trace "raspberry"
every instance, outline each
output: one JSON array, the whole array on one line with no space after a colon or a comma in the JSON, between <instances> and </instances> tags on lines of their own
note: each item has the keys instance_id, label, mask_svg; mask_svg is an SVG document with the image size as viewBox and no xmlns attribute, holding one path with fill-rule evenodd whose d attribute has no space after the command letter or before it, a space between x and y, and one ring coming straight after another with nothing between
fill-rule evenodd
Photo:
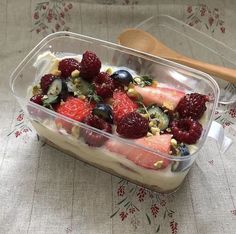
<instances>
[{"instance_id":1,"label":"raspberry","mask_svg":"<svg viewBox=\"0 0 236 234\"><path fill-rule=\"evenodd\" d=\"M59 62L59 64L58 68L61 72L61 76L64 78L66 78L70 76L73 71L77 69L78 71L79 69L79 63L76 59L70 58L66 58L68 59L64 59Z\"/></svg>"},{"instance_id":2,"label":"raspberry","mask_svg":"<svg viewBox=\"0 0 236 234\"><path fill-rule=\"evenodd\" d=\"M101 62L98 57L97 57L95 53L88 51L86 51L83 55L83 57L80 64L80 76L88 80L92 80L94 76L98 75L98 74L100 71L101 66Z\"/></svg>"},{"instance_id":3,"label":"raspberry","mask_svg":"<svg viewBox=\"0 0 236 234\"><path fill-rule=\"evenodd\" d=\"M189 144L194 144L201 136L202 130L202 126L198 121L188 118L185 119L175 120L171 123L171 131L173 135L174 138L178 141Z\"/></svg>"},{"instance_id":4,"label":"raspberry","mask_svg":"<svg viewBox=\"0 0 236 234\"><path fill-rule=\"evenodd\" d=\"M148 120L140 115L140 114L136 112L132 112L123 116L119 122L117 124L117 129L116 131L122 136L128 138L139 138L145 136L147 133L149 128L149 124Z\"/></svg>"},{"instance_id":5,"label":"raspberry","mask_svg":"<svg viewBox=\"0 0 236 234\"><path fill-rule=\"evenodd\" d=\"M35 95L31 97L30 101L31 101L39 105L43 105L43 101L42 98L43 100L43 95L37 94L39 95Z\"/></svg>"},{"instance_id":6,"label":"raspberry","mask_svg":"<svg viewBox=\"0 0 236 234\"><path fill-rule=\"evenodd\" d=\"M204 113L206 109L206 107L205 103L210 100L208 96L196 93L191 93L193 94L188 94L183 97L178 104L176 109L178 112L181 118L190 117L196 120L201 118Z\"/></svg>"},{"instance_id":7,"label":"raspberry","mask_svg":"<svg viewBox=\"0 0 236 234\"><path fill-rule=\"evenodd\" d=\"M108 138L99 133L94 132L91 130L82 128L82 134L86 143L91 146L98 147L102 146L104 143ZM87 116L84 120L84 123L95 128L102 130L108 133L112 133L112 126L104 120L95 115L89 114L91 115Z\"/></svg>"},{"instance_id":8,"label":"raspberry","mask_svg":"<svg viewBox=\"0 0 236 234\"><path fill-rule=\"evenodd\" d=\"M104 98L111 97L115 88L115 84L113 79L111 78L109 74L105 72L100 72L95 78L93 82L97 95L98 95Z\"/></svg>"},{"instance_id":9,"label":"raspberry","mask_svg":"<svg viewBox=\"0 0 236 234\"><path fill-rule=\"evenodd\" d=\"M47 94L49 87L51 84L57 77L51 74L47 74L45 75L41 78L40 85L42 90L44 94Z\"/></svg>"},{"instance_id":10,"label":"raspberry","mask_svg":"<svg viewBox=\"0 0 236 234\"><path fill-rule=\"evenodd\" d=\"M120 122L118 121L126 114L137 110L138 106L136 103L131 100L125 92L119 91L115 91L113 94L113 100L114 98L113 107L113 115L116 122Z\"/></svg>"}]
</instances>

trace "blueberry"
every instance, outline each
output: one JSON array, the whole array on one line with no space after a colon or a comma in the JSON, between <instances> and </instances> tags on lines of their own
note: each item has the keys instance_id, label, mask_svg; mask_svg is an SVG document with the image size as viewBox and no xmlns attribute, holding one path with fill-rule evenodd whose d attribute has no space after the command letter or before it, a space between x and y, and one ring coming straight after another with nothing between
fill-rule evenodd
<instances>
[{"instance_id":1,"label":"blueberry","mask_svg":"<svg viewBox=\"0 0 236 234\"><path fill-rule=\"evenodd\" d=\"M175 161L172 165L171 171L172 170L174 172L184 171L190 167L191 163L191 159L187 159L189 160L179 161ZM185 144L181 144L178 148L180 152L180 155L183 157L188 156L190 153L188 148Z\"/></svg>"},{"instance_id":2,"label":"blueberry","mask_svg":"<svg viewBox=\"0 0 236 234\"><path fill-rule=\"evenodd\" d=\"M129 83L133 81L133 77L132 76L128 71L124 70L118 70L112 74L111 77L116 81L124 85L128 85Z\"/></svg>"},{"instance_id":3,"label":"blueberry","mask_svg":"<svg viewBox=\"0 0 236 234\"><path fill-rule=\"evenodd\" d=\"M92 113L97 116L103 119L109 123L113 123L113 121L112 108L107 104L99 103L99 105L98 103L94 109L93 109Z\"/></svg>"}]
</instances>

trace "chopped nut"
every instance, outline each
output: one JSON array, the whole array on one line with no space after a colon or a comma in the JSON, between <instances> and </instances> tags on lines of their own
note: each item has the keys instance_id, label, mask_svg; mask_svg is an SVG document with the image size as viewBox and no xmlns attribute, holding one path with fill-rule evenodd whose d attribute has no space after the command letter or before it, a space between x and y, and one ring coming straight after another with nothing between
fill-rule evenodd
<instances>
[{"instance_id":1,"label":"chopped nut","mask_svg":"<svg viewBox=\"0 0 236 234\"><path fill-rule=\"evenodd\" d=\"M169 128L166 129L167 132L171 132L171 129Z\"/></svg>"},{"instance_id":2,"label":"chopped nut","mask_svg":"<svg viewBox=\"0 0 236 234\"><path fill-rule=\"evenodd\" d=\"M153 136L153 134L149 132L147 133L147 137Z\"/></svg>"},{"instance_id":3,"label":"chopped nut","mask_svg":"<svg viewBox=\"0 0 236 234\"><path fill-rule=\"evenodd\" d=\"M166 102L163 102L163 107L164 107L170 110L173 110L174 108L172 103L168 101L164 101Z\"/></svg>"},{"instance_id":4,"label":"chopped nut","mask_svg":"<svg viewBox=\"0 0 236 234\"><path fill-rule=\"evenodd\" d=\"M156 126L156 121L150 121L149 123L149 127L153 127Z\"/></svg>"},{"instance_id":5,"label":"chopped nut","mask_svg":"<svg viewBox=\"0 0 236 234\"><path fill-rule=\"evenodd\" d=\"M137 91L135 89L131 88L129 88L127 92L127 95L131 97L137 97L139 95Z\"/></svg>"},{"instance_id":6,"label":"chopped nut","mask_svg":"<svg viewBox=\"0 0 236 234\"><path fill-rule=\"evenodd\" d=\"M161 161L156 161L158 162L154 163L154 167L157 169L160 169L163 165L163 160L159 160Z\"/></svg>"},{"instance_id":7,"label":"chopped nut","mask_svg":"<svg viewBox=\"0 0 236 234\"><path fill-rule=\"evenodd\" d=\"M152 87L157 87L158 86L158 82L154 80L153 82L152 80Z\"/></svg>"},{"instance_id":8,"label":"chopped nut","mask_svg":"<svg viewBox=\"0 0 236 234\"><path fill-rule=\"evenodd\" d=\"M112 75L112 71L113 73L112 68L109 67L106 71L106 73L109 73L107 74Z\"/></svg>"},{"instance_id":9,"label":"chopped nut","mask_svg":"<svg viewBox=\"0 0 236 234\"><path fill-rule=\"evenodd\" d=\"M86 97L85 95L81 95L77 97L81 99L83 100L87 98Z\"/></svg>"},{"instance_id":10,"label":"chopped nut","mask_svg":"<svg viewBox=\"0 0 236 234\"><path fill-rule=\"evenodd\" d=\"M71 130L71 133L74 137L79 138L80 134L80 128L77 126L73 126Z\"/></svg>"},{"instance_id":11,"label":"chopped nut","mask_svg":"<svg viewBox=\"0 0 236 234\"><path fill-rule=\"evenodd\" d=\"M175 139L171 139L171 143L173 146L177 146L177 141Z\"/></svg>"},{"instance_id":12,"label":"chopped nut","mask_svg":"<svg viewBox=\"0 0 236 234\"><path fill-rule=\"evenodd\" d=\"M147 114L144 114L140 113L141 116L148 119L149 118L149 114L145 113Z\"/></svg>"},{"instance_id":13,"label":"chopped nut","mask_svg":"<svg viewBox=\"0 0 236 234\"><path fill-rule=\"evenodd\" d=\"M141 81L142 80L138 77L136 77L134 78L135 82L139 84Z\"/></svg>"},{"instance_id":14,"label":"chopped nut","mask_svg":"<svg viewBox=\"0 0 236 234\"><path fill-rule=\"evenodd\" d=\"M74 78L79 77L80 71L76 69L77 70L75 70L71 73L71 77Z\"/></svg>"},{"instance_id":15,"label":"chopped nut","mask_svg":"<svg viewBox=\"0 0 236 234\"><path fill-rule=\"evenodd\" d=\"M42 94L42 88L41 90L40 85L36 85L34 86L33 86L32 90L32 94L35 95Z\"/></svg>"},{"instance_id":16,"label":"chopped nut","mask_svg":"<svg viewBox=\"0 0 236 234\"><path fill-rule=\"evenodd\" d=\"M153 135L156 135L157 132L160 132L160 129L156 127L151 127L151 131Z\"/></svg>"},{"instance_id":17,"label":"chopped nut","mask_svg":"<svg viewBox=\"0 0 236 234\"><path fill-rule=\"evenodd\" d=\"M124 90L127 91L129 88L126 86L124 86Z\"/></svg>"},{"instance_id":18,"label":"chopped nut","mask_svg":"<svg viewBox=\"0 0 236 234\"><path fill-rule=\"evenodd\" d=\"M60 76L61 75L61 71L57 69L55 69L50 73L55 76Z\"/></svg>"}]
</instances>

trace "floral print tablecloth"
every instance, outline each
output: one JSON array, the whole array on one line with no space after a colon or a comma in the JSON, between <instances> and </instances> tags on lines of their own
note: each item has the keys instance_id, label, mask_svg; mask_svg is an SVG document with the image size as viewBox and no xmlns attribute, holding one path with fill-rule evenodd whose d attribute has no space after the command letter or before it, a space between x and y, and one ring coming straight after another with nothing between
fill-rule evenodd
<instances>
[{"instance_id":1,"label":"floral print tablecloth","mask_svg":"<svg viewBox=\"0 0 236 234\"><path fill-rule=\"evenodd\" d=\"M220 105L214 119L222 124L228 136L233 139L233 144L225 156L220 154L218 149L211 149L211 140L207 145L196 166L191 171L190 176L179 191L171 195L164 195L155 193L126 181L106 174L79 162L74 163L74 159L64 159L64 154L55 160L56 167L49 156L45 160L43 152L54 155L58 153L42 142L26 120L23 112L6 90L7 82L10 72L31 48L42 38L47 34L62 30L77 32L104 39L114 41L124 27L134 26L151 15L168 14L205 33L212 37L227 43L229 47L236 48L236 46L229 36L236 35L236 31L232 32L232 16L227 1L212 1L201 3L197 1L190 1L187 5L177 3L173 1L147 1L148 5L139 0L103 1L90 1L90 4L85 1L59 1L28 1L24 4L2 1L0 10L2 17L0 23L3 27L3 33L0 38L0 57L4 66L0 66L1 82L1 119L4 124L0 133L2 146L0 158L0 183L2 187L0 194L0 233L148 233L235 233L236 225L236 208L235 204L236 194L236 175L232 167L236 165L235 156L236 126L236 104ZM75 171L88 171L92 174L97 172L105 181L112 180L106 191L101 179L94 189L87 185L85 194L81 194L83 180L76 184L77 179L70 174L80 174ZM70 206L72 211L67 211L67 201L54 191L66 193L61 184L60 173L64 174L71 178L73 184L67 188L72 190L70 195L65 196L72 200ZM214 191L222 192L224 196L218 195L214 202L214 194L210 197L207 193L207 188L197 187L205 185ZM93 195L87 195L95 191L99 191L103 197L111 197L107 203L100 203L103 199ZM214 175L222 188L218 190L212 187L211 181ZM94 200L85 202L81 208L74 204L79 202L84 196ZM8 15L12 10L16 16L22 17L21 30L17 24L17 18ZM19 188L25 183L29 185L26 195L27 199L22 195L26 193ZM206 179L206 184L194 180L195 175ZM84 180L90 181L88 172L83 172ZM235 85L227 84L225 89L235 89ZM206 207L198 208L209 201L209 211ZM31 173L29 178L28 172L23 172L25 166ZM196 195L198 189L206 196ZM62 160L70 169L66 168L58 160ZM10 172L16 168L13 174L20 178L12 177ZM16 157L17 152L21 154L22 160ZM32 155L30 168L27 161ZM50 190L50 183L53 184L54 190ZM81 197L75 197L76 191ZM219 200L228 197L228 201ZM212 226L212 222L220 227ZM211 176L206 176L207 170ZM57 168L60 172L53 171ZM217 211L217 205L221 211ZM99 216L104 217L100 221Z\"/></svg>"}]
</instances>

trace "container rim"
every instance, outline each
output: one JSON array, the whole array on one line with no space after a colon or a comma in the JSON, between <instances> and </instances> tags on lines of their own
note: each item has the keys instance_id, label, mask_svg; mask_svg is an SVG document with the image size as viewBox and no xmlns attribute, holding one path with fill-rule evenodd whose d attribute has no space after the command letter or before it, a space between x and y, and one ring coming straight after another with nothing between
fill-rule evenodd
<instances>
[{"instance_id":1,"label":"container rim","mask_svg":"<svg viewBox=\"0 0 236 234\"><path fill-rule=\"evenodd\" d=\"M196 154L200 151L205 142L211 125L218 101L219 97L219 87L215 80L211 76L206 73L166 59L143 52L133 49L114 43L84 35L72 32L64 31L60 31L48 35L41 40L28 54L11 73L9 83L12 95L16 97L16 99L26 99L16 95L13 84L17 74L22 70L23 70L24 66L33 56L39 52L42 47L46 45L53 39L61 37L71 37L82 40L86 40L92 42L99 42L101 45L115 49L122 51L120 52L130 53L135 56L143 58L150 61L174 68L179 68L186 71L199 76L203 79L205 79L210 82L214 93L214 99L212 111L210 116L202 138L200 143L197 149L194 153L184 157L180 156L174 156L161 152L157 150L153 150L145 146L109 133L103 131L87 125L81 122L76 121L53 111L29 101L29 105L31 105L40 109L45 112L47 112L51 115L56 116L63 118L68 122L84 127L88 128L98 133L117 140L126 144L137 147L141 149L155 154L169 160L180 161L185 161L189 160Z\"/></svg>"}]
</instances>

